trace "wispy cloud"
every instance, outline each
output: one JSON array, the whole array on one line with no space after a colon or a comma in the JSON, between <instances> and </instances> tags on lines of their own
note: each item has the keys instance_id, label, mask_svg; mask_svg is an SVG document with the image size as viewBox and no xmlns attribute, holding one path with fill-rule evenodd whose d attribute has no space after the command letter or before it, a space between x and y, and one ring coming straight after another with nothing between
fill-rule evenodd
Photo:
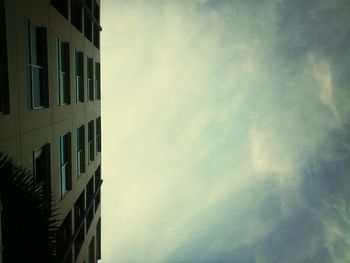
<instances>
[{"instance_id":1,"label":"wispy cloud","mask_svg":"<svg viewBox=\"0 0 350 263\"><path fill-rule=\"evenodd\" d=\"M103 2L103 37L102 42L103 78L103 171L105 181L103 195L103 262L255 262L259 263L288 262L328 262L337 263L349 261L350 197L347 190L350 180L348 175L350 159L349 142L349 84L350 30L344 26L349 22L350 5L344 2L242 1L107 1Z\"/></svg>"}]
</instances>

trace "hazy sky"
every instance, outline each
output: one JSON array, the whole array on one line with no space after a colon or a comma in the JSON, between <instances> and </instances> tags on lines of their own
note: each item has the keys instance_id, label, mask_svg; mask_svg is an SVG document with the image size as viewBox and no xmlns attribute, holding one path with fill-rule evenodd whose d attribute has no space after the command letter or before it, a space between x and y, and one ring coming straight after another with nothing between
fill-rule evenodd
<instances>
[{"instance_id":1,"label":"hazy sky","mask_svg":"<svg viewBox=\"0 0 350 263\"><path fill-rule=\"evenodd\" d=\"M350 1L210 1L204 0L142 1L102 0L102 74L103 96L102 112L103 124L103 174L104 178L102 212L103 228L102 263L154 262L313 263L350 263L350 17Z\"/></svg>"}]
</instances>

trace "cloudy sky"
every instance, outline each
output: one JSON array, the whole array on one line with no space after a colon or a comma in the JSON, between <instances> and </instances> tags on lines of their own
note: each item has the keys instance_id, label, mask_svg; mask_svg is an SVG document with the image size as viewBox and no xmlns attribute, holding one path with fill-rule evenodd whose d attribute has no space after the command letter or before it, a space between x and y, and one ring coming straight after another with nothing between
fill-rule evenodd
<instances>
[{"instance_id":1,"label":"cloudy sky","mask_svg":"<svg viewBox=\"0 0 350 263\"><path fill-rule=\"evenodd\" d=\"M339 263L350 262L350 27L350 1L289 1L151 0L102 0L102 18L103 144L103 263L153 262L314 263Z\"/></svg>"}]
</instances>

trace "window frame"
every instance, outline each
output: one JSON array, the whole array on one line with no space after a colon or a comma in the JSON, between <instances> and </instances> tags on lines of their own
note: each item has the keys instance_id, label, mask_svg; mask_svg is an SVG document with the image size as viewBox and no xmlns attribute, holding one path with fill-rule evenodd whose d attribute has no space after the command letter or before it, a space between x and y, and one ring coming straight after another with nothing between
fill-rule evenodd
<instances>
[{"instance_id":1,"label":"window frame","mask_svg":"<svg viewBox=\"0 0 350 263\"><path fill-rule=\"evenodd\" d=\"M70 96L71 98L70 85L70 46L69 42L66 42L62 41L58 38L56 38L56 49L57 71L57 75L58 97L58 105L62 106L65 105L69 105L71 101Z\"/></svg>"},{"instance_id":2,"label":"window frame","mask_svg":"<svg viewBox=\"0 0 350 263\"><path fill-rule=\"evenodd\" d=\"M47 143L43 145L34 149L31 153L31 169L33 173L34 179L36 185L44 185L48 183L49 183L50 175L50 166L51 168L50 161L51 161L50 156L50 145L51 144ZM44 158L43 163L44 161L44 167L41 166L43 165L37 165L37 160L40 158ZM44 173L43 178L39 178L38 172L39 170L37 166L39 166L41 171Z\"/></svg>"},{"instance_id":3,"label":"window frame","mask_svg":"<svg viewBox=\"0 0 350 263\"><path fill-rule=\"evenodd\" d=\"M77 170L77 176L78 178L81 174L85 173L86 162L85 161L85 127L86 126L82 125L81 126L77 128ZM81 161L84 164L82 165L81 166Z\"/></svg>"},{"instance_id":4,"label":"window frame","mask_svg":"<svg viewBox=\"0 0 350 263\"><path fill-rule=\"evenodd\" d=\"M26 43L27 47L26 64L27 85L28 99L28 104L29 108L35 110L49 107L49 92L47 83L47 33L45 27L40 27L27 20L26 35ZM43 53L42 48L44 51ZM36 72L37 74L33 73Z\"/></svg>"},{"instance_id":5,"label":"window frame","mask_svg":"<svg viewBox=\"0 0 350 263\"><path fill-rule=\"evenodd\" d=\"M58 162L59 170L58 168L59 178L59 187L60 197L61 199L65 196L67 192L71 190L71 133L69 132L59 137L59 158Z\"/></svg>"},{"instance_id":6,"label":"window frame","mask_svg":"<svg viewBox=\"0 0 350 263\"><path fill-rule=\"evenodd\" d=\"M96 152L99 153L101 152L101 117L97 117L99 118L96 118Z\"/></svg>"},{"instance_id":7,"label":"window frame","mask_svg":"<svg viewBox=\"0 0 350 263\"><path fill-rule=\"evenodd\" d=\"M93 162L95 159L95 147L94 143L95 137L94 133L95 131L94 124L94 120L91 120L88 124L88 160L89 164Z\"/></svg>"},{"instance_id":8,"label":"window frame","mask_svg":"<svg viewBox=\"0 0 350 263\"><path fill-rule=\"evenodd\" d=\"M84 84L84 53L81 51L75 50L75 82L76 98L76 102L79 103L79 102L84 103L85 99L84 100L85 95ZM80 84L80 85L78 84L79 82Z\"/></svg>"},{"instance_id":9,"label":"window frame","mask_svg":"<svg viewBox=\"0 0 350 263\"><path fill-rule=\"evenodd\" d=\"M101 79L100 68L100 64L99 62L95 62L95 82L96 96L95 96L97 100L101 100Z\"/></svg>"},{"instance_id":10,"label":"window frame","mask_svg":"<svg viewBox=\"0 0 350 263\"><path fill-rule=\"evenodd\" d=\"M93 58L87 57L87 90L88 100L90 101L94 101L95 97L94 90L94 67Z\"/></svg>"}]
</instances>

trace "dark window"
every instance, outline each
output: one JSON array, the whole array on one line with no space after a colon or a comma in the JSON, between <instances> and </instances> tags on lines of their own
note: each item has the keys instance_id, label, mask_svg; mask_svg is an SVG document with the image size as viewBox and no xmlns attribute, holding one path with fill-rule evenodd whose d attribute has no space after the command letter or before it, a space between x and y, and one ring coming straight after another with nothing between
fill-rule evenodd
<instances>
[{"instance_id":1,"label":"dark window","mask_svg":"<svg viewBox=\"0 0 350 263\"><path fill-rule=\"evenodd\" d=\"M96 148L97 152L101 152L101 117L98 117L96 120Z\"/></svg>"},{"instance_id":2,"label":"dark window","mask_svg":"<svg viewBox=\"0 0 350 263\"><path fill-rule=\"evenodd\" d=\"M94 121L90 121L88 124L88 148L89 162L95 161L94 160L95 151L94 148Z\"/></svg>"},{"instance_id":3,"label":"dark window","mask_svg":"<svg viewBox=\"0 0 350 263\"><path fill-rule=\"evenodd\" d=\"M87 76L88 94L88 99L90 100L94 100L94 95L93 78L93 60L92 58L88 58L87 61Z\"/></svg>"},{"instance_id":4,"label":"dark window","mask_svg":"<svg viewBox=\"0 0 350 263\"><path fill-rule=\"evenodd\" d=\"M101 191L100 192L102 180L101 179L101 167L99 166L95 172L95 194L96 192L95 201L95 212L98 208L100 203L101 193L100 195Z\"/></svg>"},{"instance_id":5,"label":"dark window","mask_svg":"<svg viewBox=\"0 0 350 263\"><path fill-rule=\"evenodd\" d=\"M68 19L68 0L51 0L51 5L55 7L64 17Z\"/></svg>"},{"instance_id":6,"label":"dark window","mask_svg":"<svg viewBox=\"0 0 350 263\"><path fill-rule=\"evenodd\" d=\"M92 176L88 183L86 187L86 196L87 200L86 201L88 212L87 211L86 224L86 229L88 230L93 220L95 210L94 207L94 176Z\"/></svg>"},{"instance_id":7,"label":"dark window","mask_svg":"<svg viewBox=\"0 0 350 263\"><path fill-rule=\"evenodd\" d=\"M77 129L77 176L85 172L85 128L83 124L82 126Z\"/></svg>"},{"instance_id":8,"label":"dark window","mask_svg":"<svg viewBox=\"0 0 350 263\"><path fill-rule=\"evenodd\" d=\"M84 0L84 2L86 6L89 11L92 11L92 0Z\"/></svg>"},{"instance_id":9,"label":"dark window","mask_svg":"<svg viewBox=\"0 0 350 263\"><path fill-rule=\"evenodd\" d=\"M8 77L7 53L6 33L5 12L4 5L3 1L0 1L0 30L1 34L0 41L0 113L9 113L9 98Z\"/></svg>"},{"instance_id":10,"label":"dark window","mask_svg":"<svg viewBox=\"0 0 350 263\"><path fill-rule=\"evenodd\" d=\"M46 107L48 107L48 97L47 74L46 68L47 66L47 37L46 28L36 26L28 21L27 26L27 32L26 36L27 44L27 57L26 61L27 69L27 79L28 97L28 101L30 108L35 109Z\"/></svg>"},{"instance_id":11,"label":"dark window","mask_svg":"<svg viewBox=\"0 0 350 263\"><path fill-rule=\"evenodd\" d=\"M70 211L62 223L57 232L57 253L58 259L62 260L68 251L69 246L72 238L72 216Z\"/></svg>"},{"instance_id":12,"label":"dark window","mask_svg":"<svg viewBox=\"0 0 350 263\"><path fill-rule=\"evenodd\" d=\"M83 15L83 9L81 5L80 0L71 0L71 22L81 33L82 31L82 22L83 18L82 13Z\"/></svg>"},{"instance_id":13,"label":"dark window","mask_svg":"<svg viewBox=\"0 0 350 263\"><path fill-rule=\"evenodd\" d=\"M97 260L101 259L101 218L99 218L96 228L96 258Z\"/></svg>"},{"instance_id":14,"label":"dark window","mask_svg":"<svg viewBox=\"0 0 350 263\"><path fill-rule=\"evenodd\" d=\"M59 105L65 105L70 103L70 95L69 74L69 43L60 41L58 38L56 42L57 44L57 56L58 78L59 100Z\"/></svg>"},{"instance_id":15,"label":"dark window","mask_svg":"<svg viewBox=\"0 0 350 263\"><path fill-rule=\"evenodd\" d=\"M96 24L94 24L94 28L93 43L95 46L95 47L99 49L100 47L100 29L98 25Z\"/></svg>"},{"instance_id":16,"label":"dark window","mask_svg":"<svg viewBox=\"0 0 350 263\"><path fill-rule=\"evenodd\" d=\"M74 225L75 231L77 234L77 236L75 240L75 246L74 244L75 252L75 257L77 257L82 246L84 241L85 235L85 227L84 223L85 209L85 192L83 191L77 200L74 205Z\"/></svg>"},{"instance_id":17,"label":"dark window","mask_svg":"<svg viewBox=\"0 0 350 263\"><path fill-rule=\"evenodd\" d=\"M84 34L87 39L91 41L92 41L92 24L93 26L92 20L89 15L88 11L86 10L84 10Z\"/></svg>"},{"instance_id":18,"label":"dark window","mask_svg":"<svg viewBox=\"0 0 350 263\"><path fill-rule=\"evenodd\" d=\"M83 58L83 52L76 51L75 54L75 76L76 96L76 102L84 102L84 78L83 67L84 63Z\"/></svg>"},{"instance_id":19,"label":"dark window","mask_svg":"<svg viewBox=\"0 0 350 263\"><path fill-rule=\"evenodd\" d=\"M92 238L89 245L89 249L88 256L89 256L88 263L94 263L96 262L95 257L95 240L93 236Z\"/></svg>"},{"instance_id":20,"label":"dark window","mask_svg":"<svg viewBox=\"0 0 350 263\"><path fill-rule=\"evenodd\" d=\"M100 79L101 75L100 77L100 63L95 63L95 77L96 99L100 100L101 98L101 94Z\"/></svg>"},{"instance_id":21,"label":"dark window","mask_svg":"<svg viewBox=\"0 0 350 263\"><path fill-rule=\"evenodd\" d=\"M36 184L45 184L45 182L49 182L50 178L50 146L49 144L45 144L45 145L39 148L35 149L32 153L32 170L35 177L35 180Z\"/></svg>"},{"instance_id":22,"label":"dark window","mask_svg":"<svg viewBox=\"0 0 350 263\"><path fill-rule=\"evenodd\" d=\"M99 22L100 22L100 9L98 4L96 0L94 0L93 3L94 3L93 14L94 18Z\"/></svg>"},{"instance_id":23,"label":"dark window","mask_svg":"<svg viewBox=\"0 0 350 263\"><path fill-rule=\"evenodd\" d=\"M70 191L71 189L71 135L72 134L68 133L60 137L59 142L60 153L59 158L59 166L60 186L60 193L61 199L69 189Z\"/></svg>"}]
</instances>

